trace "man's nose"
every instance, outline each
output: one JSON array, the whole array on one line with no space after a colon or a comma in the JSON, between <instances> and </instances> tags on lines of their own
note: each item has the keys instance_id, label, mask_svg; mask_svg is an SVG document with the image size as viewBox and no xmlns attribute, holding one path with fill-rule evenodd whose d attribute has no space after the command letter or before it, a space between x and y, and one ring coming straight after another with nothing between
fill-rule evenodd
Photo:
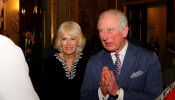
<instances>
[{"instance_id":1,"label":"man's nose","mask_svg":"<svg viewBox=\"0 0 175 100\"><path fill-rule=\"evenodd\" d=\"M104 33L103 40L107 40L108 36L108 35L107 31L104 31Z\"/></svg>"}]
</instances>

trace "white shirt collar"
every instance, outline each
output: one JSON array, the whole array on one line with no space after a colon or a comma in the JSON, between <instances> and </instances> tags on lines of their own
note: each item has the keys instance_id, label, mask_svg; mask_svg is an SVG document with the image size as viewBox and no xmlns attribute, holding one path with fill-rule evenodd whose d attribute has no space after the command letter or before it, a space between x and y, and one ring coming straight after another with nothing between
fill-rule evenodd
<instances>
[{"instance_id":1,"label":"white shirt collar","mask_svg":"<svg viewBox=\"0 0 175 100\"><path fill-rule=\"evenodd\" d=\"M121 65L122 64L127 50L128 46L128 41L126 41L126 43L124 47L119 53L119 57L121 61ZM114 64L116 59L115 54L117 53L112 52L110 53L113 61Z\"/></svg>"},{"instance_id":2,"label":"white shirt collar","mask_svg":"<svg viewBox=\"0 0 175 100\"><path fill-rule=\"evenodd\" d=\"M126 41L126 43L124 47L118 54L121 55L125 56L128 45L128 41ZM114 54L117 54L115 52L111 52L111 56L114 56L112 55L116 56Z\"/></svg>"}]
</instances>

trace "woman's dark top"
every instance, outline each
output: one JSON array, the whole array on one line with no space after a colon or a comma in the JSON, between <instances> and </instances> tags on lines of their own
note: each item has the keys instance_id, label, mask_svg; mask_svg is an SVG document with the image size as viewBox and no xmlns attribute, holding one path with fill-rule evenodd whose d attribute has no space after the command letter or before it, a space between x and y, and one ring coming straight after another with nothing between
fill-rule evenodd
<instances>
[{"instance_id":1,"label":"woman's dark top","mask_svg":"<svg viewBox=\"0 0 175 100\"><path fill-rule=\"evenodd\" d=\"M49 58L44 61L44 67L43 80L42 85L43 83L42 95L41 100L79 100L80 96L80 89L83 79L85 71L86 65L89 59L90 58L86 56L82 53L78 55L80 56L75 60L74 60L72 65L71 72L69 72L66 63L66 61L61 58L60 57L58 53L57 52L54 56Z\"/></svg>"}]
</instances>

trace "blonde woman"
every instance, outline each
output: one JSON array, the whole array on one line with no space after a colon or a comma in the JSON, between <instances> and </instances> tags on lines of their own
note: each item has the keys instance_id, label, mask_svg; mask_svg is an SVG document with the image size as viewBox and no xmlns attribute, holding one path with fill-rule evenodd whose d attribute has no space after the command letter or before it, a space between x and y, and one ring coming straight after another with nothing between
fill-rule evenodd
<instances>
[{"instance_id":1,"label":"blonde woman","mask_svg":"<svg viewBox=\"0 0 175 100\"><path fill-rule=\"evenodd\" d=\"M76 22L70 21L69 21L62 23L59 27L55 43L55 48L57 48L58 49L60 53L53 54L55 55L45 60L44 69L44 94L42 100L57 100L61 99L66 100L79 100L80 96L80 89L82 82L86 65L88 61L89 57L86 55L82 53L86 43L86 40L83 35L80 27Z\"/></svg>"}]
</instances>

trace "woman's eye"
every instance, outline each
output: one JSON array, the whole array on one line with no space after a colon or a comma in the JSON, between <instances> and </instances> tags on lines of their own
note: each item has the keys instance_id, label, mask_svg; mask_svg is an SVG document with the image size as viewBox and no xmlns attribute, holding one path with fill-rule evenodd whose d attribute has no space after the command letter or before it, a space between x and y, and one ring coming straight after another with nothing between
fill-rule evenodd
<instances>
[{"instance_id":1,"label":"woman's eye","mask_svg":"<svg viewBox=\"0 0 175 100\"><path fill-rule=\"evenodd\" d=\"M75 38L71 38L71 40L75 40Z\"/></svg>"}]
</instances>

